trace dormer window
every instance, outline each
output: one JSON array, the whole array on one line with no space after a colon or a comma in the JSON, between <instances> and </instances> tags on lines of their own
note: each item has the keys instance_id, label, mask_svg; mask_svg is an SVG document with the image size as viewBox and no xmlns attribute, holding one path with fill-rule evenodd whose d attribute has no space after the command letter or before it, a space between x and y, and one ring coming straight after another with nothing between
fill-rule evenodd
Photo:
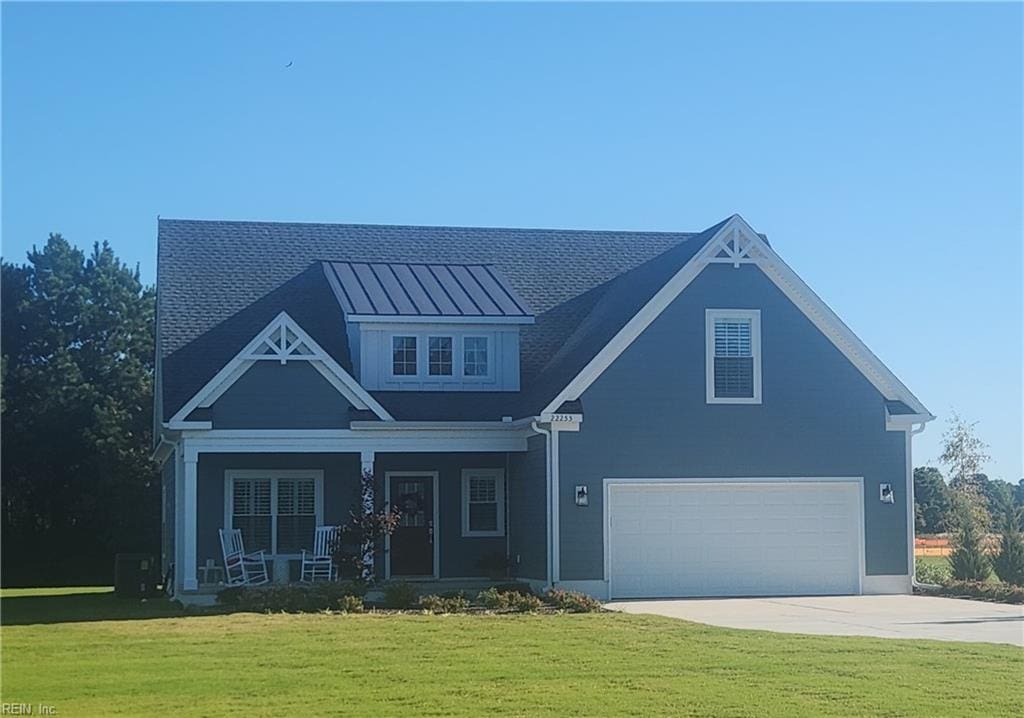
<instances>
[{"instance_id":1,"label":"dormer window","mask_svg":"<svg viewBox=\"0 0 1024 718\"><path fill-rule=\"evenodd\" d=\"M531 310L496 268L486 264L396 263L333 261L323 263L324 272L342 309L353 368L363 389L376 390L434 391L519 391L520 326L535 323Z\"/></svg>"},{"instance_id":2,"label":"dormer window","mask_svg":"<svg viewBox=\"0 0 1024 718\"><path fill-rule=\"evenodd\" d=\"M466 336L463 341L463 375L467 377L488 377L489 369L488 337Z\"/></svg>"},{"instance_id":3,"label":"dormer window","mask_svg":"<svg viewBox=\"0 0 1024 718\"><path fill-rule=\"evenodd\" d=\"M392 341L392 373L396 376L417 376L417 336L393 336Z\"/></svg>"},{"instance_id":4,"label":"dormer window","mask_svg":"<svg viewBox=\"0 0 1024 718\"><path fill-rule=\"evenodd\" d=\"M451 376L453 373L453 338L449 336L431 336L428 341L429 345L428 372L430 376Z\"/></svg>"}]
</instances>

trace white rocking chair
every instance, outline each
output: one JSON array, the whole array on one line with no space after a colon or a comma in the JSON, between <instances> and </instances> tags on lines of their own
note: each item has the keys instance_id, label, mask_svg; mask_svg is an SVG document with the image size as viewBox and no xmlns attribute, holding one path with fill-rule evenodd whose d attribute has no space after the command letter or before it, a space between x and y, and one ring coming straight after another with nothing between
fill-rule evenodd
<instances>
[{"instance_id":1,"label":"white rocking chair","mask_svg":"<svg viewBox=\"0 0 1024 718\"><path fill-rule=\"evenodd\" d=\"M228 586L250 586L266 584L269 580L264 551L246 554L244 547L241 530L237 529L226 530L221 528L219 531L225 569L225 581Z\"/></svg>"},{"instance_id":2,"label":"white rocking chair","mask_svg":"<svg viewBox=\"0 0 1024 718\"><path fill-rule=\"evenodd\" d=\"M339 529L337 526L317 526L315 531L313 552L302 551L301 582L314 582L319 579L331 581L337 577L337 573L332 554L333 549Z\"/></svg>"}]
</instances>

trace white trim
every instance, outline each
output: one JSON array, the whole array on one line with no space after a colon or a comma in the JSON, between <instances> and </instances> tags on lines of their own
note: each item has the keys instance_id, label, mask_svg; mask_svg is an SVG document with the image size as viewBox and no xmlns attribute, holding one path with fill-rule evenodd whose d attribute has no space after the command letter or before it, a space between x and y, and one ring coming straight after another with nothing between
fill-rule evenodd
<instances>
[{"instance_id":1,"label":"white trim","mask_svg":"<svg viewBox=\"0 0 1024 718\"><path fill-rule=\"evenodd\" d=\"M560 560L561 552L560 529L560 495L561 491L560 472L559 434L561 427L556 424L550 424L550 433L551 468L553 489L551 493L551 506L552 544L551 577L552 583L557 583L560 579Z\"/></svg>"},{"instance_id":2,"label":"white trim","mask_svg":"<svg viewBox=\"0 0 1024 718\"><path fill-rule=\"evenodd\" d=\"M397 331L385 334L386 354L386 363L387 379L391 382L415 382L422 381L423 363L420 350L421 344L419 334ZM395 374L394 365L395 340L400 338L404 339L413 338L415 347L414 354L415 374Z\"/></svg>"},{"instance_id":3,"label":"white trim","mask_svg":"<svg viewBox=\"0 0 1024 718\"><path fill-rule=\"evenodd\" d=\"M183 488L183 514L182 523L183 533L182 537L183 559L181 566L183 579L182 584L184 591L198 590L197 565L197 500L198 460L186 455L184 461Z\"/></svg>"},{"instance_id":4,"label":"white trim","mask_svg":"<svg viewBox=\"0 0 1024 718\"><path fill-rule=\"evenodd\" d=\"M485 326L500 324L534 324L535 320L534 316L490 316L482 315L468 316L460 315L456 316L434 315L371 315L349 314L345 318L346 322L359 323L364 322L369 323L452 324L471 324Z\"/></svg>"},{"instance_id":5,"label":"white trim","mask_svg":"<svg viewBox=\"0 0 1024 718\"><path fill-rule=\"evenodd\" d=\"M690 259L590 361L549 404L542 413L554 413L564 402L576 400L611 364L709 264L722 261L732 264L756 264L816 326L865 376L887 399L903 401L917 413L934 418L921 403L810 288L739 215L733 215L695 256ZM742 256L720 256L728 243L734 246L736 241L740 243Z\"/></svg>"},{"instance_id":6,"label":"white trim","mask_svg":"<svg viewBox=\"0 0 1024 718\"><path fill-rule=\"evenodd\" d=\"M479 469L463 468L461 472L461 521L462 537L466 538L487 537L504 537L506 533L505 510L505 479L504 470L499 468L485 468ZM472 530L469 525L469 482L472 477L491 478L495 483L495 499L497 514L496 530L490 531Z\"/></svg>"},{"instance_id":7,"label":"white trim","mask_svg":"<svg viewBox=\"0 0 1024 718\"><path fill-rule=\"evenodd\" d=\"M171 427L186 424L188 415L197 408L210 406L257 361L272 360L284 364L288 361L309 361L356 409L371 410L382 420L391 421L392 417L380 404L286 313L282 311L184 405L174 415L167 424ZM287 341L288 332L296 337L295 341Z\"/></svg>"},{"instance_id":8,"label":"white trim","mask_svg":"<svg viewBox=\"0 0 1024 718\"><path fill-rule=\"evenodd\" d=\"M381 428L373 431L336 429L290 430L236 430L228 429L182 432L187 441L189 453L236 453L243 452L266 453L357 453L371 450L378 453L455 452L525 452L530 429L524 426L506 425L509 430L503 431L493 428L472 428L463 430L439 427L435 429L411 428Z\"/></svg>"},{"instance_id":9,"label":"white trim","mask_svg":"<svg viewBox=\"0 0 1024 718\"><path fill-rule=\"evenodd\" d=\"M603 579L607 584L607 595L610 599L614 596L611 578L611 528L610 495L612 486L636 486L668 484L706 485L739 484L832 483L848 483L857 485L858 507L858 575L858 594L863 594L866 575L866 545L865 524L864 477L840 477L733 477L713 478L709 477L693 478L603 478L602 494L603 498L602 505L603 549L604 553L603 570Z\"/></svg>"},{"instance_id":10,"label":"white trim","mask_svg":"<svg viewBox=\"0 0 1024 718\"><path fill-rule=\"evenodd\" d=\"M761 338L761 311L756 309L715 309L707 308L705 312L705 334L706 404L762 404L762 361ZM753 380L753 397L716 397L715 390L715 322L720 319L728 319L749 320L751 325L751 345Z\"/></svg>"},{"instance_id":11,"label":"white trim","mask_svg":"<svg viewBox=\"0 0 1024 718\"><path fill-rule=\"evenodd\" d=\"M265 552L269 558L296 559L301 558L301 553L285 554L277 554L277 483L279 479L295 479L310 478L314 480L315 525L322 525L324 520L324 470L318 469L225 469L223 478L224 496L224 507L223 526L229 530L233 528L233 487L235 479L269 479L271 483L271 547Z\"/></svg>"},{"instance_id":12,"label":"white trim","mask_svg":"<svg viewBox=\"0 0 1024 718\"><path fill-rule=\"evenodd\" d=\"M391 477L431 477L433 489L433 579L439 579L440 545L441 533L439 523L439 471L386 471L384 477L384 505L390 507ZM384 542L384 568L385 580L391 580L391 545L390 535L385 535ZM408 578L422 578L417 575Z\"/></svg>"}]
</instances>

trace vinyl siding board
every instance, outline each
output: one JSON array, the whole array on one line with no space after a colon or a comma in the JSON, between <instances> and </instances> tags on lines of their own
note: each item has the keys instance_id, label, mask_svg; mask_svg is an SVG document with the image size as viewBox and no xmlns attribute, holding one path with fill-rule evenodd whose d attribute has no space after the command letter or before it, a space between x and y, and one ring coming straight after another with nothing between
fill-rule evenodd
<instances>
[{"instance_id":1,"label":"vinyl siding board","mask_svg":"<svg viewBox=\"0 0 1024 718\"><path fill-rule=\"evenodd\" d=\"M509 501L509 518L511 557L515 564L517 577L546 581L547 568L546 451L545 437L539 435L529 438L527 452L510 454Z\"/></svg>"},{"instance_id":2,"label":"vinyl siding board","mask_svg":"<svg viewBox=\"0 0 1024 718\"><path fill-rule=\"evenodd\" d=\"M904 433L885 431L884 399L870 383L756 267L710 266L663 312L581 397L586 419L579 433L561 433L560 546L562 580L590 580L603 578L603 478L677 478L858 476L864 479L866 575L907 574L907 544ZM763 403L759 405L708 405L705 400L705 312L707 308L761 309ZM584 508L574 506L574 484L588 484L591 504ZM891 483L896 491L896 504L882 504L878 498L881 482Z\"/></svg>"},{"instance_id":3,"label":"vinyl siding board","mask_svg":"<svg viewBox=\"0 0 1024 718\"><path fill-rule=\"evenodd\" d=\"M291 361L283 365L275 361L256 361L212 406L210 414L215 429L295 429L348 428L351 404L307 361Z\"/></svg>"}]
</instances>

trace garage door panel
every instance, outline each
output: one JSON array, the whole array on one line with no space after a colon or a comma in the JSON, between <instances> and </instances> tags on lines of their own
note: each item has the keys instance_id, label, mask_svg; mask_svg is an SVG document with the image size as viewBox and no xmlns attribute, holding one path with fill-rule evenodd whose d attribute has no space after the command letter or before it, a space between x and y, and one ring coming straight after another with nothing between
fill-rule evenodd
<instances>
[{"instance_id":1,"label":"garage door panel","mask_svg":"<svg viewBox=\"0 0 1024 718\"><path fill-rule=\"evenodd\" d=\"M853 482L728 482L717 484L684 482L657 484L614 484L609 491L609 575L613 597L825 594L859 592L860 567L860 485Z\"/></svg>"}]
</instances>

